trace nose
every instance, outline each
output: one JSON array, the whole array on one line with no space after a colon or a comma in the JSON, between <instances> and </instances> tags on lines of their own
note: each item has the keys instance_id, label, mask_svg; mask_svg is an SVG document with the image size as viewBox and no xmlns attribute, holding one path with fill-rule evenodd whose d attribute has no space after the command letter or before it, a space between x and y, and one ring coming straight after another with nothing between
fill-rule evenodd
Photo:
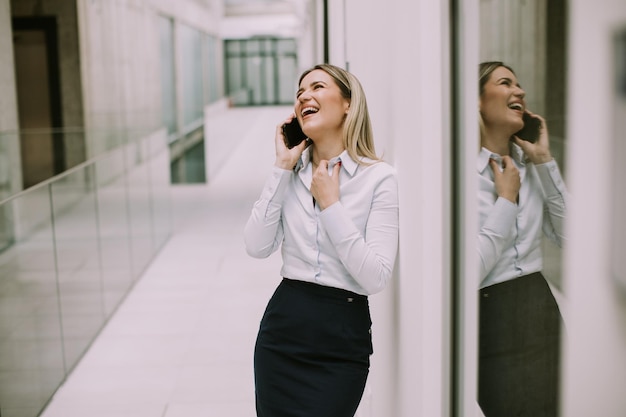
<instances>
[{"instance_id":1,"label":"nose","mask_svg":"<svg viewBox=\"0 0 626 417\"><path fill-rule=\"evenodd\" d=\"M298 102L303 103L309 100L311 97L308 90L305 90L298 96L297 101L300 101Z\"/></svg>"},{"instance_id":2,"label":"nose","mask_svg":"<svg viewBox=\"0 0 626 417\"><path fill-rule=\"evenodd\" d=\"M517 85L516 90L514 93L516 96L523 99L525 96L525 92L519 85L518 87Z\"/></svg>"}]
</instances>

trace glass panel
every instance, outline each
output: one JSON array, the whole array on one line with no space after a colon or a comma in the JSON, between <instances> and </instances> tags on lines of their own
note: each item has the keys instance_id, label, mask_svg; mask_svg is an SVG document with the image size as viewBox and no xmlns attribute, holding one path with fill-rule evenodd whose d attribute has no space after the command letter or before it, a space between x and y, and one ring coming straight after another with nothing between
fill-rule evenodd
<instances>
[{"instance_id":1,"label":"glass panel","mask_svg":"<svg viewBox=\"0 0 626 417\"><path fill-rule=\"evenodd\" d=\"M100 269L99 238L95 194L93 165L64 177L51 185L53 216L55 232L57 269L65 346L66 363L70 364L75 363L82 355L104 322L104 312L102 294L102 283Z\"/></svg>"},{"instance_id":2,"label":"glass panel","mask_svg":"<svg viewBox=\"0 0 626 417\"><path fill-rule=\"evenodd\" d=\"M13 232L13 243L0 252L0 357L0 403L3 414L35 416L48 400L64 376L67 369L64 359L59 298L57 288L56 264L54 254L52 219L49 209L50 196L48 187L39 187L24 195L2 205L2 224Z\"/></svg>"},{"instance_id":3,"label":"glass panel","mask_svg":"<svg viewBox=\"0 0 626 417\"><path fill-rule=\"evenodd\" d=\"M278 72L280 76L278 77L279 85L279 97L278 99L280 104L292 104L295 100L295 96L297 88L297 78L299 74L297 74L297 65L295 57L289 57L283 56L278 58L278 63L279 67Z\"/></svg>"},{"instance_id":4,"label":"glass panel","mask_svg":"<svg viewBox=\"0 0 626 417\"><path fill-rule=\"evenodd\" d=\"M560 299L562 227L565 205L563 184L556 166L563 168L564 149L566 145L565 114L567 75L566 18L568 14L566 1L531 0L520 2L501 0L481 0L480 5L480 62L502 62L510 68L495 65L480 67L485 69L479 100L482 155L508 156L512 159L492 168L484 157L485 164L479 174L480 188L478 206L482 240L487 241L490 235L487 225L497 218L503 220L500 202L514 205L515 212L505 230L506 241L495 240L488 251L483 243L479 247L483 268L479 313L479 402L488 415L516 415L522 406L529 415L557 415L561 319L558 306ZM528 110L543 117L547 126L549 150L556 164L548 168L536 155L545 142L515 144L513 137L521 127L531 122L522 120L522 112L507 106L518 101ZM514 361L525 360L526 374L519 373ZM533 387L531 399L514 387ZM542 413L534 407L543 403ZM511 79L510 86L501 80Z\"/></svg>"},{"instance_id":5,"label":"glass panel","mask_svg":"<svg viewBox=\"0 0 626 417\"><path fill-rule=\"evenodd\" d=\"M278 39L276 43L277 47L277 52L279 55L283 55L290 54L294 55L297 53L296 42L294 39Z\"/></svg>"},{"instance_id":6,"label":"glass panel","mask_svg":"<svg viewBox=\"0 0 626 417\"><path fill-rule=\"evenodd\" d=\"M180 38L178 45L181 55L181 73L183 104L183 119L185 127L203 117L203 103L204 105L203 90L202 61L200 58L202 55L201 33L193 28L180 24Z\"/></svg>"},{"instance_id":7,"label":"glass panel","mask_svg":"<svg viewBox=\"0 0 626 417\"><path fill-rule=\"evenodd\" d=\"M131 253L130 222L127 204L127 179L125 175L125 155L122 149L118 149L96 161L94 170L97 189L97 204L100 255L104 313L108 316L113 312L129 289L133 281L133 274Z\"/></svg>"},{"instance_id":8,"label":"glass panel","mask_svg":"<svg viewBox=\"0 0 626 417\"><path fill-rule=\"evenodd\" d=\"M128 200L129 222L131 241L131 250L133 270L133 277L136 277L143 272L151 258L152 250L152 238L151 231L152 223L150 209L151 204L150 199L150 192L149 173L148 166L146 162L147 150L147 145L144 140L140 140L126 147L125 151L126 165L128 170L127 174L128 192L127 196Z\"/></svg>"},{"instance_id":9,"label":"glass panel","mask_svg":"<svg viewBox=\"0 0 626 417\"><path fill-rule=\"evenodd\" d=\"M237 40L225 40L225 45L226 53L230 56L235 56L240 54L241 52L241 45L242 45L241 41Z\"/></svg>"},{"instance_id":10,"label":"glass panel","mask_svg":"<svg viewBox=\"0 0 626 417\"><path fill-rule=\"evenodd\" d=\"M277 104L278 100L277 96L277 88L276 81L275 77L278 75L278 71L274 67L275 60L272 56L260 58L262 59L261 77L262 76L264 81L261 82L262 92L263 90L262 103L265 104Z\"/></svg>"},{"instance_id":11,"label":"glass panel","mask_svg":"<svg viewBox=\"0 0 626 417\"><path fill-rule=\"evenodd\" d=\"M297 76L297 55L292 50L295 46L295 39L282 39L266 38L242 40L246 46L245 58L240 58L231 53L227 45L226 66L227 93L236 105L259 105L292 104L294 99ZM226 41L228 45L233 41Z\"/></svg>"},{"instance_id":12,"label":"glass panel","mask_svg":"<svg viewBox=\"0 0 626 417\"><path fill-rule=\"evenodd\" d=\"M220 99L220 89L218 77L218 64L220 61L218 56L217 45L218 39L212 36L207 36L207 67L205 71L208 73L208 102L212 103Z\"/></svg>"},{"instance_id":13,"label":"glass panel","mask_svg":"<svg viewBox=\"0 0 626 417\"><path fill-rule=\"evenodd\" d=\"M177 128L176 99L175 66L173 21L170 18L162 17L159 20L161 51L161 75L162 97L162 105L163 123L167 128L169 133L175 132Z\"/></svg>"},{"instance_id":14,"label":"glass panel","mask_svg":"<svg viewBox=\"0 0 626 417\"><path fill-rule=\"evenodd\" d=\"M249 104L262 104L262 94L261 85L262 81L261 74L261 57L250 57L246 59L246 81L248 89L249 96Z\"/></svg>"},{"instance_id":15,"label":"glass panel","mask_svg":"<svg viewBox=\"0 0 626 417\"><path fill-rule=\"evenodd\" d=\"M242 76L241 69L242 59L237 57L232 58L228 57L227 60L227 72L226 76L227 80L227 93L230 95L238 91L243 88Z\"/></svg>"},{"instance_id":16,"label":"glass panel","mask_svg":"<svg viewBox=\"0 0 626 417\"><path fill-rule=\"evenodd\" d=\"M246 41L245 46L245 55L248 56L256 56L260 54L261 50L261 40L257 40L251 39Z\"/></svg>"},{"instance_id":17,"label":"glass panel","mask_svg":"<svg viewBox=\"0 0 626 417\"><path fill-rule=\"evenodd\" d=\"M33 187L0 203L0 330L0 415L34 417L38 415L97 334L136 280L166 241L171 231L171 209L169 189L169 152L165 130L160 130L152 134L120 132L71 132L95 139L111 137L111 142L124 144L42 184ZM1 134L4 141L8 134Z\"/></svg>"},{"instance_id":18,"label":"glass panel","mask_svg":"<svg viewBox=\"0 0 626 417\"><path fill-rule=\"evenodd\" d=\"M162 248L171 233L172 225L172 215L169 171L162 168L169 165L169 149L166 142L166 138L162 135L157 133L150 136L148 145L150 153L149 163L151 203L151 212L153 216L153 254ZM196 168L204 170L204 161L202 161L201 167ZM203 141L200 146L204 148Z\"/></svg>"}]
</instances>

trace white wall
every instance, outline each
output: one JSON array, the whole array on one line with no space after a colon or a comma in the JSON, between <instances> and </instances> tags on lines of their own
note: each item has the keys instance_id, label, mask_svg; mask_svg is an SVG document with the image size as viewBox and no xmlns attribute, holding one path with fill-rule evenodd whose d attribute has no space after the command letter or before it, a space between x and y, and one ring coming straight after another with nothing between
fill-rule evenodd
<instances>
[{"instance_id":1,"label":"white wall","mask_svg":"<svg viewBox=\"0 0 626 417\"><path fill-rule=\"evenodd\" d=\"M369 405L359 416L386 416L403 417L447 415L448 399L448 310L449 274L447 213L448 187L447 183L449 140L447 115L449 81L446 63L449 51L446 36L448 29L446 2L392 0L384 2L373 1L345 0L345 2L331 2L331 63L346 67L360 79L366 92L376 138L377 151L398 169L400 184L400 251L395 282L382 293L370 298L373 318L374 351L369 388L364 399Z\"/></svg>"},{"instance_id":2,"label":"white wall","mask_svg":"<svg viewBox=\"0 0 626 417\"><path fill-rule=\"evenodd\" d=\"M569 134L568 181L572 197L568 227L569 240L565 254L564 289L569 301L569 309L564 366L563 416L574 417L602 416L607 417L620 417L626 415L626 397L623 392L626 385L626 299L615 284L610 270L612 241L611 203L615 194L624 195L623 177L620 179L621 189L616 187L611 175L613 162L612 145L615 140L624 141L624 133L612 131L615 114L613 94L613 67L611 40L613 30L619 27L626 28L626 4L621 0L571 0L569 104L568 127Z\"/></svg>"}]
</instances>

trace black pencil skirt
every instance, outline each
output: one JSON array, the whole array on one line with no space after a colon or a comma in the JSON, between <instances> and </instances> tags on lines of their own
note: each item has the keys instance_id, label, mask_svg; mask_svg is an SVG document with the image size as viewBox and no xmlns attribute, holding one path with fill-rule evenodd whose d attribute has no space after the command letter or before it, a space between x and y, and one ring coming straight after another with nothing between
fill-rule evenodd
<instances>
[{"instance_id":1,"label":"black pencil skirt","mask_svg":"<svg viewBox=\"0 0 626 417\"><path fill-rule=\"evenodd\" d=\"M257 417L353 417L360 402L369 371L370 357L372 353L371 320L367 297L343 290L295 280L283 279L270 300L262 319L255 347L254 364Z\"/></svg>"},{"instance_id":2,"label":"black pencil skirt","mask_svg":"<svg viewBox=\"0 0 626 417\"><path fill-rule=\"evenodd\" d=\"M558 417L560 340L562 320L558 306L546 281L540 272L529 275L480 289L479 348L479 366L478 401L486 417Z\"/></svg>"}]
</instances>

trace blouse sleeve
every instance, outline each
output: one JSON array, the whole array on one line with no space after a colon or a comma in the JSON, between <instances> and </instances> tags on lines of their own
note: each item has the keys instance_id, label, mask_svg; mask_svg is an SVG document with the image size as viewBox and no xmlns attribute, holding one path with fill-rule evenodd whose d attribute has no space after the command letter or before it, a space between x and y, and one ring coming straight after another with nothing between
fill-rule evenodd
<instances>
[{"instance_id":1,"label":"blouse sleeve","mask_svg":"<svg viewBox=\"0 0 626 417\"><path fill-rule=\"evenodd\" d=\"M251 256L257 258L266 258L276 251L279 247L283 239L283 231L281 217L281 212L283 200L291 177L292 171L274 167L270 176L267 180L263 189L260 197L255 203L244 230L244 239L247 253Z\"/></svg>"},{"instance_id":2,"label":"blouse sleeve","mask_svg":"<svg viewBox=\"0 0 626 417\"><path fill-rule=\"evenodd\" d=\"M336 249L342 262L350 274L369 295L380 292L391 278L398 247L398 221L399 216L398 201L398 184L394 170L379 181L374 192L364 236L358 229L341 203L337 202L322 211L320 217L330 238Z\"/></svg>"},{"instance_id":3,"label":"blouse sleeve","mask_svg":"<svg viewBox=\"0 0 626 417\"><path fill-rule=\"evenodd\" d=\"M546 236L556 244L561 247L565 239L564 230L568 193L556 162L557 161L553 160L544 164L536 165L536 170L543 191L544 203L543 230Z\"/></svg>"}]
</instances>

